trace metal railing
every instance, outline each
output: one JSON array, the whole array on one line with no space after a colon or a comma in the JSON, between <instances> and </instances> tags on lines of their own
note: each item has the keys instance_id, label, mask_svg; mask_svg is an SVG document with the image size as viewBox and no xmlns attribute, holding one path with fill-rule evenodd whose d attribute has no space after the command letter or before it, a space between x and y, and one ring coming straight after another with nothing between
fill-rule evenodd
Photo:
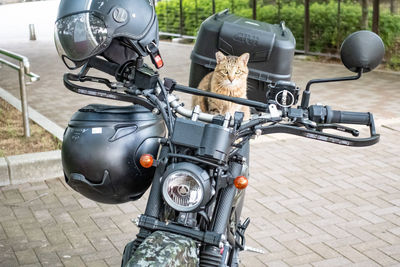
<instances>
[{"instance_id":1,"label":"metal railing","mask_svg":"<svg viewBox=\"0 0 400 267\"><path fill-rule=\"evenodd\" d=\"M28 58L19 54L8 51L9 50L0 49L0 55L3 55L13 59L19 61L19 65L14 64L0 57L0 65L7 65L13 69L18 71L19 75L20 94L21 100L21 107L23 119L24 133L25 137L30 137L29 117L28 113L28 109L26 89L26 85L30 83L25 83L25 75L30 78L30 82L34 82L39 80L40 76L31 72L30 69L30 64Z\"/></svg>"}]
</instances>

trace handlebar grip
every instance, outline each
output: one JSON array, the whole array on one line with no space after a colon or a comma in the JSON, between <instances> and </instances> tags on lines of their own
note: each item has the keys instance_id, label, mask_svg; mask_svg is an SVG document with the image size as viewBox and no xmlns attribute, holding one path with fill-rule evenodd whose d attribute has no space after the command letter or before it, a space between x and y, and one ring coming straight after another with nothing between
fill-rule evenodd
<instances>
[{"instance_id":1,"label":"handlebar grip","mask_svg":"<svg viewBox=\"0 0 400 267\"><path fill-rule=\"evenodd\" d=\"M115 76L117 71L119 67L119 65L115 63L112 63L102 59L96 57L92 57L89 61L89 66L113 76Z\"/></svg>"},{"instance_id":2,"label":"handlebar grip","mask_svg":"<svg viewBox=\"0 0 400 267\"><path fill-rule=\"evenodd\" d=\"M329 115L330 112L328 110L327 123L338 123L351 124L355 124L370 125L371 121L371 114L367 112L356 112L342 111L332 110L331 113L331 119Z\"/></svg>"},{"instance_id":3,"label":"handlebar grip","mask_svg":"<svg viewBox=\"0 0 400 267\"><path fill-rule=\"evenodd\" d=\"M333 110L328 106L317 105L313 105L308 108L309 119L317 123L337 123L352 124L369 125L373 124L373 117L371 113L365 112L353 112L345 111Z\"/></svg>"}]
</instances>

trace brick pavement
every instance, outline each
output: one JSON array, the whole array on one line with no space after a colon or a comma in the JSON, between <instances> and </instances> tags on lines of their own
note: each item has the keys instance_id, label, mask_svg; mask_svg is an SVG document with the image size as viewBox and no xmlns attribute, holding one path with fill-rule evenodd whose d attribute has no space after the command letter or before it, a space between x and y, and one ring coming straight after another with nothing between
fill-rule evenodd
<instances>
[{"instance_id":1,"label":"brick pavement","mask_svg":"<svg viewBox=\"0 0 400 267\"><path fill-rule=\"evenodd\" d=\"M256 140L251 147L251 179L243 214L252 218L247 234L248 246L265 249L266 254L243 253L242 258L244 266L396 266L400 265L400 154L400 124L386 124L378 129L382 136L380 144L366 148L348 148L300 138L277 138L273 141L265 142ZM106 205L93 202L74 192L66 186L60 178L37 183L0 187L0 266L119 266L122 251L125 243L135 236L137 229L129 220L144 211L147 195L139 201L118 205ZM10 42L1 39L0 46L30 57L33 71L41 75L41 81L28 87L29 104L47 117L64 127L72 113L85 104L105 101L73 94L63 87L61 77L66 70L58 58L52 42L47 40ZM372 111L379 120L400 119L400 75L380 72L374 72L365 75L361 80L353 82L319 85L312 88L312 102L322 102L338 109ZM167 64L161 75L175 78L186 85L188 79L190 47L165 43L160 46ZM350 74L342 66L299 61L294 61L293 78L303 89L308 79ZM0 86L18 96L17 74L3 67L0 71ZM189 103L189 97L183 96L183 100Z\"/></svg>"},{"instance_id":2,"label":"brick pavement","mask_svg":"<svg viewBox=\"0 0 400 267\"><path fill-rule=\"evenodd\" d=\"M305 139L280 140L253 145L251 151L251 178L243 215L252 217L247 234L247 245L265 250L265 254L246 252L242 254L243 266L292 266L297 265L312 266L394 266L400 264L400 160L397 156L400 145L399 132L384 128L379 128L383 138L378 145L367 148L347 148ZM138 229L129 220L144 211L147 195L139 201L117 205L99 204L85 198L67 187L60 178L41 182L0 188L0 266L63 266L119 266L124 244L136 235Z\"/></svg>"}]
</instances>

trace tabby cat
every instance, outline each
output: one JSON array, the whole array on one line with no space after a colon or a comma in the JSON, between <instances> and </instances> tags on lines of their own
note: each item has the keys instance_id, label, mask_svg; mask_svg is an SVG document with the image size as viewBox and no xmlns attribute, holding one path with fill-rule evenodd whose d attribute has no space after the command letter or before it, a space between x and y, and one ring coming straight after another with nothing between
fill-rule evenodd
<instances>
[{"instance_id":1,"label":"tabby cat","mask_svg":"<svg viewBox=\"0 0 400 267\"><path fill-rule=\"evenodd\" d=\"M234 97L247 98L247 83L248 69L247 65L249 58L249 53L243 53L240 57L232 56L226 56L221 52L216 52L216 67L214 71L206 75L200 82L198 88L203 90ZM215 114L220 114L224 115L228 111L232 116L237 111L245 112L244 120L248 120L250 116L250 112L249 107L222 100L200 96L193 96L192 101L193 107L198 104L203 112Z\"/></svg>"}]
</instances>

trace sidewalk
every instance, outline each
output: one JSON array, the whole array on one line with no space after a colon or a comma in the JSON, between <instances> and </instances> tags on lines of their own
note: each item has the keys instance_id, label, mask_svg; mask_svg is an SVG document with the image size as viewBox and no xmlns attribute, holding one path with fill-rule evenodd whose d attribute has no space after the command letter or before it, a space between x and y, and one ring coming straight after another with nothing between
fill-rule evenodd
<instances>
[{"instance_id":1,"label":"sidewalk","mask_svg":"<svg viewBox=\"0 0 400 267\"><path fill-rule=\"evenodd\" d=\"M334 109L373 112L378 122L378 131L381 135L381 142L371 147L361 148L351 148L300 138L289 139L276 137L276 141L262 142L256 140L251 147L251 175L243 216L252 218L247 233L247 246L264 249L265 254L242 252L242 264L246 266L400 266L400 157L400 74L373 72L364 75L359 81L315 85L311 89L312 93L311 102L329 105ZM124 244L136 236L137 228L129 221L144 211L147 195L139 201L118 205L104 205L89 200L68 188L61 178L0 188L0 266L119 266ZM71 115L79 108L90 103L111 103L111 101L78 95L68 91L62 84L62 76L67 70L60 61L50 37L44 37L32 42L18 36L13 40L7 40L0 33L0 47L23 54L30 59L33 72L41 75L41 81L28 86L28 99L29 105L62 127L66 126ZM166 65L161 74L175 79L184 85L188 82L191 46L162 42L160 48ZM293 80L303 89L309 79L352 75L342 66L294 60ZM0 69L0 86L18 97L18 82L16 73L5 67ZM182 99L190 106L190 97L182 95Z\"/></svg>"}]
</instances>

